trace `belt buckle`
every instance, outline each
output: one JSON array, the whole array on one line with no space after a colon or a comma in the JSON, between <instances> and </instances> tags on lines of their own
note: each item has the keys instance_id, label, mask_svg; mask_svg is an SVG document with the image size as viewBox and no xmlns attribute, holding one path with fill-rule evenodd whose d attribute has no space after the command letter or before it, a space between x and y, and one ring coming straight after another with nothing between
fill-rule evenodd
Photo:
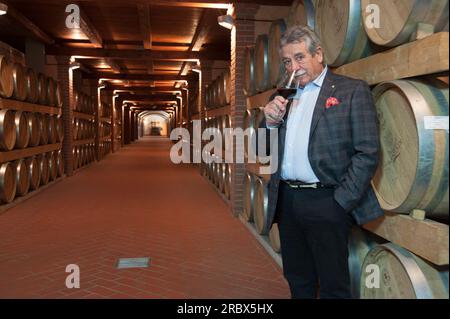
<instances>
[{"instance_id":1,"label":"belt buckle","mask_svg":"<svg viewBox=\"0 0 450 319\"><path fill-rule=\"evenodd\" d=\"M302 188L311 188L316 189L318 188L318 184L316 183L312 183L314 184L306 185L301 185Z\"/></svg>"}]
</instances>

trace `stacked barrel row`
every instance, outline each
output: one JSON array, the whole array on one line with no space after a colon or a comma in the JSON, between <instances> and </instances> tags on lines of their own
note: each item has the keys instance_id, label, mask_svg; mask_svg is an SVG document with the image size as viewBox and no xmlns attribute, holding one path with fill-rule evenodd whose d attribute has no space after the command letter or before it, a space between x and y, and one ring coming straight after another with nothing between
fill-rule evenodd
<instances>
[{"instance_id":1,"label":"stacked barrel row","mask_svg":"<svg viewBox=\"0 0 450 319\"><path fill-rule=\"evenodd\" d=\"M430 26L435 32L448 31L449 14L448 9L448 0L436 0L425 3L410 1L403 1L399 3L394 1L350 0L304 0L300 1L295 0L287 18L271 22L269 33L260 35L256 38L255 45L246 49L245 56L246 60L245 71L245 94L249 96L268 90L279 85L285 76L284 66L280 63L279 48L279 40L286 29L296 24L307 25L316 32L321 40L325 55L325 62L331 67L337 67L366 57L375 53L413 40L419 26L424 25ZM380 11L380 27L374 27L369 21L373 21L368 16L372 11L374 4ZM404 14L392 18L392 12L404 12Z\"/></svg>"},{"instance_id":2,"label":"stacked barrel row","mask_svg":"<svg viewBox=\"0 0 450 319\"><path fill-rule=\"evenodd\" d=\"M110 118L112 114L112 110L111 106L107 103L102 102L100 105L100 108L99 113L100 117L106 118Z\"/></svg>"},{"instance_id":3,"label":"stacked barrel row","mask_svg":"<svg viewBox=\"0 0 450 319\"><path fill-rule=\"evenodd\" d=\"M111 104L106 103L102 102L100 106L100 110L99 112L100 116L99 125L99 138L100 142L99 147L99 154L100 158L104 158L104 157L111 152L112 138L112 129L111 122L112 108Z\"/></svg>"},{"instance_id":4,"label":"stacked barrel row","mask_svg":"<svg viewBox=\"0 0 450 319\"><path fill-rule=\"evenodd\" d=\"M99 124L99 135L100 139L111 138L111 124L107 122L102 122L102 120Z\"/></svg>"},{"instance_id":5,"label":"stacked barrel row","mask_svg":"<svg viewBox=\"0 0 450 319\"><path fill-rule=\"evenodd\" d=\"M122 132L121 112L120 106L116 105L115 110L115 123L114 128L115 138L116 140L114 141L117 149L121 146Z\"/></svg>"},{"instance_id":6,"label":"stacked barrel row","mask_svg":"<svg viewBox=\"0 0 450 319\"><path fill-rule=\"evenodd\" d=\"M0 55L0 97L10 99L37 104L55 107L61 107L62 103L61 92L59 83L54 79L41 73L37 72L30 68L18 63L12 63L9 59L4 56Z\"/></svg>"},{"instance_id":7,"label":"stacked barrel row","mask_svg":"<svg viewBox=\"0 0 450 319\"><path fill-rule=\"evenodd\" d=\"M2 163L0 165L0 203L10 203L17 197L23 196L56 179L64 175L64 163L61 150L56 150L54 151L35 155L30 157L18 159L14 161Z\"/></svg>"},{"instance_id":8,"label":"stacked barrel row","mask_svg":"<svg viewBox=\"0 0 450 319\"><path fill-rule=\"evenodd\" d=\"M17 110L0 109L0 151L10 151L16 149L23 149L31 147L35 147L40 145L53 144L62 142L64 136L63 131L62 117L59 115L55 115L36 112L28 112Z\"/></svg>"},{"instance_id":9,"label":"stacked barrel row","mask_svg":"<svg viewBox=\"0 0 450 319\"><path fill-rule=\"evenodd\" d=\"M211 133L217 135L217 138L221 137L222 146L221 150L212 149L210 153L202 155L203 157L209 159L205 162L202 160L200 167L202 175L206 176L215 186L219 192L223 193L226 198L230 200L231 172L231 167L229 163L225 163L225 139L224 128L231 128L231 124L229 115L223 115L221 116L213 117L202 120L202 130L209 129Z\"/></svg>"},{"instance_id":10,"label":"stacked barrel row","mask_svg":"<svg viewBox=\"0 0 450 319\"><path fill-rule=\"evenodd\" d=\"M227 69L208 86L206 90L205 97L205 101L207 108L216 108L231 104L230 103L231 99L231 88L230 75L230 71L231 70Z\"/></svg>"},{"instance_id":11,"label":"stacked barrel row","mask_svg":"<svg viewBox=\"0 0 450 319\"><path fill-rule=\"evenodd\" d=\"M106 157L111 151L111 141L100 141L99 146L99 153L100 159L102 159Z\"/></svg>"},{"instance_id":12,"label":"stacked barrel row","mask_svg":"<svg viewBox=\"0 0 450 319\"><path fill-rule=\"evenodd\" d=\"M95 144L93 143L85 143L87 144L77 145L79 146L74 146L73 151L74 169L78 169L82 167L95 161Z\"/></svg>"},{"instance_id":13,"label":"stacked barrel row","mask_svg":"<svg viewBox=\"0 0 450 319\"><path fill-rule=\"evenodd\" d=\"M96 99L95 99L84 93L76 90L74 90L74 111L77 112L88 114L92 115L95 114L96 108Z\"/></svg>"},{"instance_id":14,"label":"stacked barrel row","mask_svg":"<svg viewBox=\"0 0 450 319\"><path fill-rule=\"evenodd\" d=\"M95 142L96 130L95 115L97 108L96 98L90 96L81 91L74 89L74 106L73 104L74 116L72 121L73 131L73 136L74 144L72 152L73 156L74 170L78 169L91 163L96 160L95 151Z\"/></svg>"},{"instance_id":15,"label":"stacked barrel row","mask_svg":"<svg viewBox=\"0 0 450 319\"><path fill-rule=\"evenodd\" d=\"M80 140L91 139L95 138L95 125L94 120L87 119L81 118L74 118L73 121L73 132L74 140Z\"/></svg>"}]
</instances>

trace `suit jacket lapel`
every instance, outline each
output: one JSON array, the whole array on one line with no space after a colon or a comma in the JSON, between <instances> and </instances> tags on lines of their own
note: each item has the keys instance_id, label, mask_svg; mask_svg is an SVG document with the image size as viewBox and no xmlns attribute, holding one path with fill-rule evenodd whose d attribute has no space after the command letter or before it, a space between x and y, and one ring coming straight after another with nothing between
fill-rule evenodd
<instances>
[{"instance_id":1,"label":"suit jacket lapel","mask_svg":"<svg viewBox=\"0 0 450 319\"><path fill-rule=\"evenodd\" d=\"M311 127L310 132L310 141L321 117L324 113L327 99L332 96L333 92L334 92L336 87L333 80L333 74L328 70L323 82L315 107L312 119Z\"/></svg>"}]
</instances>

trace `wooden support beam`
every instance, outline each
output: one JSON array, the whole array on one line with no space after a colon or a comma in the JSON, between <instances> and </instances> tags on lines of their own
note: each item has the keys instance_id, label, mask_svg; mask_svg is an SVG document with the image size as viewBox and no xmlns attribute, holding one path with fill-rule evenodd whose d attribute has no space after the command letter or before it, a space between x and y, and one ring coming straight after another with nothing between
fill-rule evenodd
<instances>
[{"instance_id":1,"label":"wooden support beam","mask_svg":"<svg viewBox=\"0 0 450 319\"><path fill-rule=\"evenodd\" d=\"M97 48L101 48L103 45L103 40L99 33L89 18L83 10L81 6L79 6L80 10L80 28L81 30L86 36L93 45Z\"/></svg>"},{"instance_id":2,"label":"wooden support beam","mask_svg":"<svg viewBox=\"0 0 450 319\"><path fill-rule=\"evenodd\" d=\"M186 80L184 81L194 80L193 76L181 76L174 74L156 74L152 75L146 74L116 74L101 72L96 72L98 73L85 74L83 78L95 78L109 80L118 80L141 81L179 81Z\"/></svg>"},{"instance_id":3,"label":"wooden support beam","mask_svg":"<svg viewBox=\"0 0 450 319\"><path fill-rule=\"evenodd\" d=\"M188 61L197 62L197 60L229 60L229 52L225 52L222 50L205 50L201 52L177 51L138 50L126 49L77 48L71 47L52 47L47 47L47 53L53 55L70 56L74 56L77 58L108 58L134 60L161 60L184 61Z\"/></svg>"},{"instance_id":4,"label":"wooden support beam","mask_svg":"<svg viewBox=\"0 0 450 319\"><path fill-rule=\"evenodd\" d=\"M157 87L141 86L134 86L116 85L112 85L108 84L106 88L106 90L112 90L110 91L118 90L122 90L129 91L137 93L141 93L160 92L171 92L169 93L176 92L181 92L180 90L175 88L172 86L161 86Z\"/></svg>"},{"instance_id":5,"label":"wooden support beam","mask_svg":"<svg viewBox=\"0 0 450 319\"><path fill-rule=\"evenodd\" d=\"M364 228L398 245L407 249L413 253L437 265L449 265L449 226L444 224L428 220L417 220L407 215L396 214L390 213L386 213L383 217L364 225Z\"/></svg>"},{"instance_id":6,"label":"wooden support beam","mask_svg":"<svg viewBox=\"0 0 450 319\"><path fill-rule=\"evenodd\" d=\"M352 77L364 80L370 85L378 84L382 82L440 72L449 70L449 32L440 32L419 40L401 45L394 48L342 66L334 70L335 73Z\"/></svg>"},{"instance_id":7,"label":"wooden support beam","mask_svg":"<svg viewBox=\"0 0 450 319\"><path fill-rule=\"evenodd\" d=\"M146 102L154 104L168 104L176 102L173 100L153 100L149 99L139 100L133 99L131 100L123 100L123 102L133 103L134 102Z\"/></svg>"},{"instance_id":8,"label":"wooden support beam","mask_svg":"<svg viewBox=\"0 0 450 319\"><path fill-rule=\"evenodd\" d=\"M217 22L217 18L218 14L217 14L216 10L210 10L204 9L201 16L198 24L190 45L188 51L193 52L191 51L199 52L205 42L210 29ZM190 70L190 64L184 61L180 70L179 75L186 75Z\"/></svg>"},{"instance_id":9,"label":"wooden support beam","mask_svg":"<svg viewBox=\"0 0 450 319\"><path fill-rule=\"evenodd\" d=\"M117 74L122 73L122 69L117 62L110 58L106 58L105 61L105 63L109 65L115 74Z\"/></svg>"},{"instance_id":10,"label":"wooden support beam","mask_svg":"<svg viewBox=\"0 0 450 319\"><path fill-rule=\"evenodd\" d=\"M54 39L49 36L21 13L18 11L7 2L8 7L8 11L6 17L10 18L12 19L23 27L28 31L37 39L43 42L44 44L51 45L55 43Z\"/></svg>"},{"instance_id":11,"label":"wooden support beam","mask_svg":"<svg viewBox=\"0 0 450 319\"><path fill-rule=\"evenodd\" d=\"M139 22L140 27L142 35L143 35L143 43L144 49L148 50L152 49L152 34L151 30L150 13L150 5L147 3L138 3L137 6Z\"/></svg>"},{"instance_id":12,"label":"wooden support beam","mask_svg":"<svg viewBox=\"0 0 450 319\"><path fill-rule=\"evenodd\" d=\"M122 92L117 92L117 95L119 95L119 97L126 98L156 98L154 97L161 98L170 98L175 97L178 95L175 93L159 93L153 92L155 93L141 94L133 94Z\"/></svg>"}]
</instances>

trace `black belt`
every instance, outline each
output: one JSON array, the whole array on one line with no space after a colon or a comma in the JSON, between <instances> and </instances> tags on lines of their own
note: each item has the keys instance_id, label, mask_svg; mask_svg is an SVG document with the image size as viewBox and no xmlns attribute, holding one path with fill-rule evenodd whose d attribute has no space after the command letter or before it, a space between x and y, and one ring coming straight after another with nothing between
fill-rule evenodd
<instances>
[{"instance_id":1,"label":"black belt","mask_svg":"<svg viewBox=\"0 0 450 319\"><path fill-rule=\"evenodd\" d=\"M299 181L282 180L282 182L283 182L289 186L290 188L297 189L315 189L332 188L336 188L333 186L329 185L325 185L319 182L315 183L306 183Z\"/></svg>"}]
</instances>

